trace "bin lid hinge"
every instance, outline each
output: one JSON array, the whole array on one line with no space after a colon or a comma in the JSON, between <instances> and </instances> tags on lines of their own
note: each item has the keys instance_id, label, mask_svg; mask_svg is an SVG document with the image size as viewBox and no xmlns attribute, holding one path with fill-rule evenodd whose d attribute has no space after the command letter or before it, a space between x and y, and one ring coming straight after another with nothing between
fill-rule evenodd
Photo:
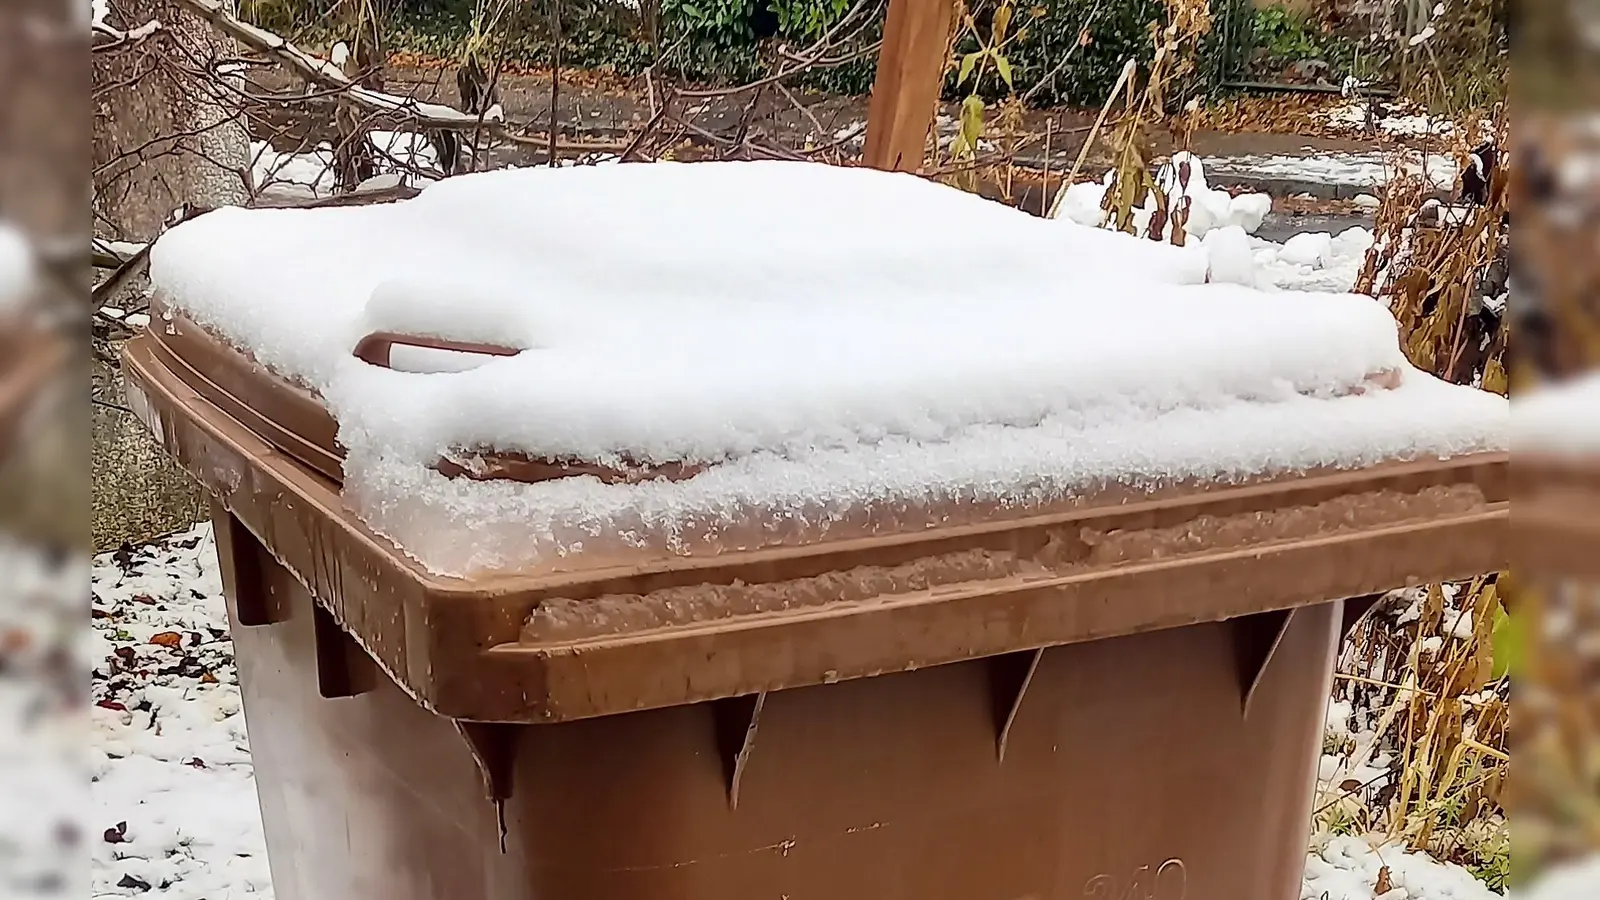
<instances>
[{"instance_id":1,"label":"bin lid hinge","mask_svg":"<svg viewBox=\"0 0 1600 900\"><path fill-rule=\"evenodd\" d=\"M767 693L762 692L754 695L726 698L715 701L711 704L716 744L721 762L731 809L737 809L742 779L751 755Z\"/></svg>"},{"instance_id":2,"label":"bin lid hinge","mask_svg":"<svg viewBox=\"0 0 1600 900\"><path fill-rule=\"evenodd\" d=\"M1010 653L987 658L996 741L997 761L1003 762L1011 729L1015 722L1028 688L1038 668L1046 648Z\"/></svg>"}]
</instances>

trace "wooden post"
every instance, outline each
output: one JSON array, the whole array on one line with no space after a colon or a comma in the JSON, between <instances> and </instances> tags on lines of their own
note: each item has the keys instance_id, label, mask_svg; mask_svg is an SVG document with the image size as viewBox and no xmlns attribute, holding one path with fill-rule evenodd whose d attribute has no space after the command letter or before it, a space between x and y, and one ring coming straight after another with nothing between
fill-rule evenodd
<instances>
[{"instance_id":1,"label":"wooden post","mask_svg":"<svg viewBox=\"0 0 1600 900\"><path fill-rule=\"evenodd\" d=\"M870 100L864 159L866 165L884 170L915 171L921 167L928 133L932 127L941 87L949 39L953 25L954 0L890 0L873 91Z\"/></svg>"}]
</instances>

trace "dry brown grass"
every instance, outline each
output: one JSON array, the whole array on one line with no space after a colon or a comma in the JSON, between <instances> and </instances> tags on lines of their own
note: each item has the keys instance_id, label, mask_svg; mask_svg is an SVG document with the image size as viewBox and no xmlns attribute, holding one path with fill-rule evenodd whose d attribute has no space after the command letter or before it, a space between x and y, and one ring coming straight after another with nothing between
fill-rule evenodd
<instances>
[{"instance_id":1,"label":"dry brown grass","mask_svg":"<svg viewBox=\"0 0 1600 900\"><path fill-rule=\"evenodd\" d=\"M1189 215L1187 196L1174 201L1152 183L1149 131L1161 122L1174 131L1177 146L1187 148L1199 110L1197 103L1178 116L1168 116L1168 91L1192 75L1199 47L1212 28L1209 0L1165 0L1168 19L1166 27L1151 29L1156 52L1141 77L1126 79L1121 116L1115 125L1110 142L1113 149L1113 180L1103 202L1116 229L1133 234L1133 210L1152 198L1156 204L1145 235L1160 241L1171 223L1171 242L1182 245L1185 237L1184 225ZM1189 177L1186 167L1178 176L1186 189Z\"/></svg>"},{"instance_id":2,"label":"dry brown grass","mask_svg":"<svg viewBox=\"0 0 1600 900\"><path fill-rule=\"evenodd\" d=\"M1503 803L1510 758L1507 746L1511 682L1494 664L1495 630L1504 619L1497 578L1489 576L1465 584L1437 585L1395 592L1357 628L1343 655L1334 700L1349 704L1353 721L1348 732L1331 732L1327 750L1341 761L1334 777L1321 783L1316 825L1322 833L1372 834L1468 867L1494 886L1504 887L1509 875L1509 832Z\"/></svg>"},{"instance_id":3,"label":"dry brown grass","mask_svg":"<svg viewBox=\"0 0 1600 900\"><path fill-rule=\"evenodd\" d=\"M1594 853L1600 846L1600 640L1600 586L1564 584L1532 586L1517 593L1518 616L1542 625L1526 634L1525 665L1519 675L1517 709L1516 768L1510 797L1517 815L1517 866L1520 871L1535 871Z\"/></svg>"},{"instance_id":4,"label":"dry brown grass","mask_svg":"<svg viewBox=\"0 0 1600 900\"><path fill-rule=\"evenodd\" d=\"M1478 385L1501 394L1507 394L1506 354L1509 329L1503 321L1491 329L1479 314L1487 301L1485 286L1494 266L1504 265L1509 237L1507 217L1509 206L1507 168L1496 170L1487 205L1467 207L1442 206L1427 199L1430 190L1421 178L1401 177L1391 182L1376 216L1375 241L1355 288L1387 302L1399 322L1406 352L1415 366L1453 383Z\"/></svg>"},{"instance_id":5,"label":"dry brown grass","mask_svg":"<svg viewBox=\"0 0 1600 900\"><path fill-rule=\"evenodd\" d=\"M1350 704L1357 720L1352 737L1333 739L1329 749L1344 760L1336 783L1324 784L1318 824L1324 831L1372 832L1470 868L1494 886L1504 887L1510 876L1510 840L1504 803L1509 770L1510 677L1495 665L1496 639L1507 631L1504 573L1458 584L1435 585L1394 593L1356 630L1342 660L1337 699ZM1502 286L1509 237L1507 167L1498 167L1485 206L1449 207L1428 201L1429 189L1419 178L1397 178L1390 185L1377 216L1376 240L1356 288L1387 303L1397 316L1404 348L1414 365L1451 382L1507 394L1508 316L1491 314Z\"/></svg>"}]
</instances>

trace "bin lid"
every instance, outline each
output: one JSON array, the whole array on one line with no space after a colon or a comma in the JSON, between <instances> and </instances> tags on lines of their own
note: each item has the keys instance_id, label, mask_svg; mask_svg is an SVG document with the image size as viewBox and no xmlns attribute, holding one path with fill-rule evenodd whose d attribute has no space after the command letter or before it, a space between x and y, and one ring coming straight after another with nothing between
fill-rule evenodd
<instances>
[{"instance_id":1,"label":"bin lid","mask_svg":"<svg viewBox=\"0 0 1600 900\"><path fill-rule=\"evenodd\" d=\"M230 370L239 404L279 446L343 482L345 504L437 574L571 570L956 526L996 515L1025 517L1103 497L1404 459L1431 459L1505 449L1505 400L1431 379L1405 362L1391 314L1368 297L1271 294L1203 281L1204 250L1160 245L1028 214L908 175L794 163L711 163L499 172L449 179L400 204L321 210L221 210L171 230L152 251L152 279L166 306L155 334L177 357L207 357L182 340L191 320L253 362Z\"/></svg>"},{"instance_id":2,"label":"bin lid","mask_svg":"<svg viewBox=\"0 0 1600 900\"><path fill-rule=\"evenodd\" d=\"M1515 402L1512 433L1517 451L1512 484L1515 501L1514 557L1518 570L1534 577L1600 581L1600 562L1593 549L1600 544L1600 423L1600 375L1587 375L1520 393Z\"/></svg>"},{"instance_id":3,"label":"bin lid","mask_svg":"<svg viewBox=\"0 0 1600 900\"><path fill-rule=\"evenodd\" d=\"M284 590L280 577L297 578L364 651L425 706L443 715L482 721L550 722L753 694L1139 632L1248 616L1497 570L1506 566L1507 460L1504 452L1301 472L1230 483L1176 484L1156 489L1113 488L1035 511L969 515L974 506L952 505L924 518L938 526L882 531L864 517L849 534L779 546L629 560L598 553L581 555L582 566L456 578L431 572L349 510L339 485L231 416L166 363L172 358L149 333L124 349L130 403L174 455L229 510L217 535L226 580L239 609L265 610Z\"/></svg>"}]
</instances>

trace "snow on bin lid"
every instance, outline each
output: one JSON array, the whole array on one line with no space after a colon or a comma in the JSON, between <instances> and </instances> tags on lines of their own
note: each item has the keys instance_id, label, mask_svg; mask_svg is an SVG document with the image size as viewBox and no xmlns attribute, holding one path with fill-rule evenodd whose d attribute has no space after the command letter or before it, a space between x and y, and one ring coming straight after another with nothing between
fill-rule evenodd
<instances>
[{"instance_id":1,"label":"snow on bin lid","mask_svg":"<svg viewBox=\"0 0 1600 900\"><path fill-rule=\"evenodd\" d=\"M319 391L341 427L347 504L433 570L450 575L548 564L576 551L692 553L740 521L815 539L868 510L907 529L930 526L925 512L958 502L1025 510L1117 484L1140 487L1504 449L1507 404L1499 397L1439 383L1406 364L1390 313L1368 297L1270 294L1205 281L1204 249L1172 247L1028 214L908 175L798 163L744 162L516 170L445 179L411 201L382 206L305 210L221 210L174 229L153 248L152 279L163 300L285 377ZM581 476L533 484L446 478L434 468L441 456L466 461L483 449L563 462L690 466L695 477L616 485ZM367 365L351 351L374 331L498 345L522 351L455 372L415 373Z\"/></svg>"},{"instance_id":2,"label":"snow on bin lid","mask_svg":"<svg viewBox=\"0 0 1600 900\"><path fill-rule=\"evenodd\" d=\"M1512 439L1517 451L1563 455L1600 455L1600 374L1589 374L1520 394L1512 403Z\"/></svg>"}]
</instances>

